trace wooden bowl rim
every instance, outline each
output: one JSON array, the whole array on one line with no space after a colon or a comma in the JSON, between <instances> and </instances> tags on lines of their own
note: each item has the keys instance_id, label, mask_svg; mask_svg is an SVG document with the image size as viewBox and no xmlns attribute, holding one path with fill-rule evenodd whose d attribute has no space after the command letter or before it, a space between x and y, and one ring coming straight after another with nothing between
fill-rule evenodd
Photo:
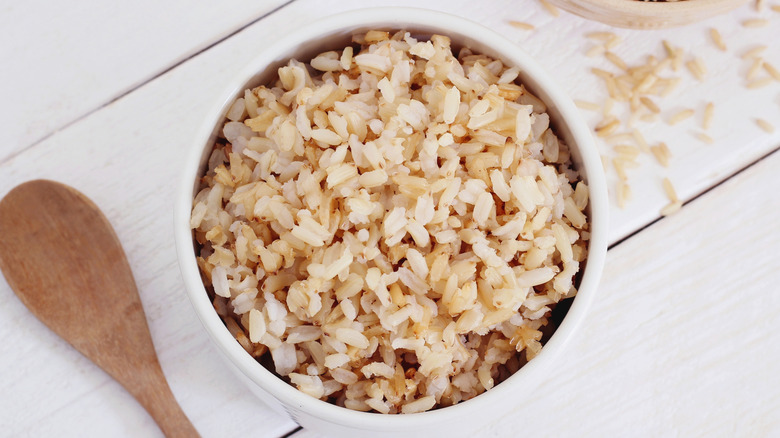
<instances>
[{"instance_id":1,"label":"wooden bowl rim","mask_svg":"<svg viewBox=\"0 0 780 438\"><path fill-rule=\"evenodd\" d=\"M739 3L744 3L745 0L689 0L665 2L655 2L635 0L574 0L580 3L587 3L625 12L642 15L654 12L672 13L677 12L691 12L711 9Z\"/></svg>"}]
</instances>

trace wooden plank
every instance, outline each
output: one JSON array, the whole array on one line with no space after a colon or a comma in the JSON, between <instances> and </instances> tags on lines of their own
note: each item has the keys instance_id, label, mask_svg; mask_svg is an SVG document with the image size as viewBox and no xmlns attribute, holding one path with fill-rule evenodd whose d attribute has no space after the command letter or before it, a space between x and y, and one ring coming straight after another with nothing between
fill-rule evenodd
<instances>
[{"instance_id":1,"label":"wooden plank","mask_svg":"<svg viewBox=\"0 0 780 438\"><path fill-rule=\"evenodd\" d=\"M780 243L776 217L780 207L780 198L776 196L775 171L780 165L779 151L693 202L676 215L663 219L609 251L604 279L589 316L547 377L516 396L522 401L518 408L482 432L477 436L541 436L778 436L780 430L778 386L777 361L780 355L780 260L773 255ZM302 429L293 438L319 438L316 433Z\"/></svg>"},{"instance_id":2,"label":"wooden plank","mask_svg":"<svg viewBox=\"0 0 780 438\"><path fill-rule=\"evenodd\" d=\"M4 151L15 151L25 147L188 57L283 4L287 0L199 2L180 0L161 2L150 0L117 3L92 0L75 3L34 0L7 4L2 7L0 24L5 36L0 44L0 57L3 61L3 80L0 86L0 112L3 116Z\"/></svg>"}]
</instances>

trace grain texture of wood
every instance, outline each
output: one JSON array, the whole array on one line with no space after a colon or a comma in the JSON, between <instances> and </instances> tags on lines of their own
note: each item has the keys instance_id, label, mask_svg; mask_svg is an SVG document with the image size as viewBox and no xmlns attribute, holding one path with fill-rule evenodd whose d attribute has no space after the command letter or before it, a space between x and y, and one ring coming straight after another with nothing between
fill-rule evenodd
<instances>
[{"instance_id":1,"label":"grain texture of wood","mask_svg":"<svg viewBox=\"0 0 780 438\"><path fill-rule=\"evenodd\" d=\"M198 437L197 433L173 396L158 362L134 279L121 245L111 225L95 204L79 192L65 185L45 180L34 180L16 187L0 201L0 269L9 284L24 305L42 322L119 382L145 407L167 437Z\"/></svg>"},{"instance_id":2,"label":"grain texture of wood","mask_svg":"<svg viewBox=\"0 0 780 438\"><path fill-rule=\"evenodd\" d=\"M659 29L690 24L721 14L728 12L744 4L748 0L703 0L669 1L611 0L547 0L565 10L586 18L602 22L613 26L636 29Z\"/></svg>"}]
</instances>

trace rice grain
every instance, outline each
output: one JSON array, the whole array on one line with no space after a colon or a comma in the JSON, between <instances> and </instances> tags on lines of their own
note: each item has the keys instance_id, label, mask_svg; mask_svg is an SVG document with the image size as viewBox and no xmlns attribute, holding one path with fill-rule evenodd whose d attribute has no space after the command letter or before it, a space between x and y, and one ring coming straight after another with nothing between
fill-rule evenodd
<instances>
[{"instance_id":1,"label":"rice grain","mask_svg":"<svg viewBox=\"0 0 780 438\"><path fill-rule=\"evenodd\" d=\"M510 20L509 23L511 26L519 29L528 30L534 30L536 26L523 22Z\"/></svg>"},{"instance_id":2,"label":"rice grain","mask_svg":"<svg viewBox=\"0 0 780 438\"><path fill-rule=\"evenodd\" d=\"M668 121L669 125L673 126L691 117L695 114L694 110L690 109L686 109L679 111L672 116Z\"/></svg>"},{"instance_id":3,"label":"rice grain","mask_svg":"<svg viewBox=\"0 0 780 438\"><path fill-rule=\"evenodd\" d=\"M769 122L763 119L759 118L758 118L756 119L755 120L756 124L763 130L768 133L771 134L775 132L775 127Z\"/></svg>"},{"instance_id":4,"label":"rice grain","mask_svg":"<svg viewBox=\"0 0 780 438\"><path fill-rule=\"evenodd\" d=\"M748 28L754 28L767 26L769 24L769 20L757 18L758 19L749 19L745 20L742 22L742 26Z\"/></svg>"},{"instance_id":5,"label":"rice grain","mask_svg":"<svg viewBox=\"0 0 780 438\"><path fill-rule=\"evenodd\" d=\"M727 47L720 33L717 29L711 27L710 31L710 35L713 42L721 51L727 51Z\"/></svg>"},{"instance_id":6,"label":"rice grain","mask_svg":"<svg viewBox=\"0 0 780 438\"><path fill-rule=\"evenodd\" d=\"M705 107L702 121L702 125L703 129L708 130L710 129L714 116L714 105L712 102L708 102Z\"/></svg>"},{"instance_id":7,"label":"rice grain","mask_svg":"<svg viewBox=\"0 0 780 438\"><path fill-rule=\"evenodd\" d=\"M746 84L747 89L756 89L765 87L771 85L775 78L769 77L765 78L764 78L751 81Z\"/></svg>"}]
</instances>

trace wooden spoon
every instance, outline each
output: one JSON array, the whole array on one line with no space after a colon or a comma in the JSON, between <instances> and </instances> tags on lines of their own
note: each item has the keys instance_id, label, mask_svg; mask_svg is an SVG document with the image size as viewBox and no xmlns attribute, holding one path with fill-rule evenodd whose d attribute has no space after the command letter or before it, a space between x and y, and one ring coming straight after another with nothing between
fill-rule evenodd
<instances>
[{"instance_id":1,"label":"wooden spoon","mask_svg":"<svg viewBox=\"0 0 780 438\"><path fill-rule=\"evenodd\" d=\"M36 317L124 386L150 414L167 437L195 437L199 436L177 403L160 368L132 273L120 243L111 225L95 204L75 189L52 181L38 180L25 183L13 189L0 203L0 268L9 284L20 299Z\"/></svg>"}]
</instances>

